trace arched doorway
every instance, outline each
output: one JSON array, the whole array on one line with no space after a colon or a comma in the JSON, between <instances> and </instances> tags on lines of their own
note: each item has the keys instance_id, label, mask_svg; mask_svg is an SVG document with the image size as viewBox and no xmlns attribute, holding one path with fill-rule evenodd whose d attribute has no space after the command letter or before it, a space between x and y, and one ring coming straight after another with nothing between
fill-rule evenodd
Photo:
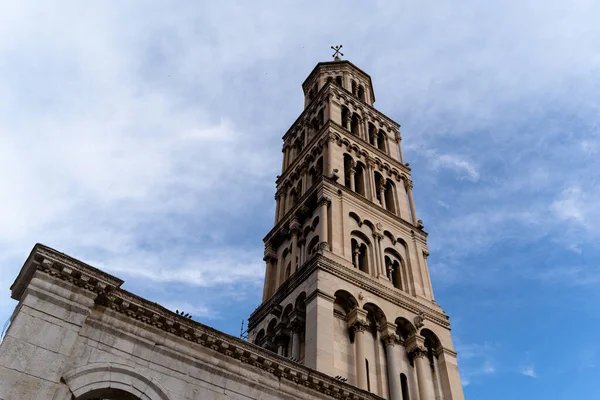
<instances>
[{"instance_id":1,"label":"arched doorway","mask_svg":"<svg viewBox=\"0 0 600 400\"><path fill-rule=\"evenodd\" d=\"M102 389L94 390L81 396L76 398L76 400L140 400L140 398L134 395L123 390L117 389L107 388L109 389Z\"/></svg>"}]
</instances>

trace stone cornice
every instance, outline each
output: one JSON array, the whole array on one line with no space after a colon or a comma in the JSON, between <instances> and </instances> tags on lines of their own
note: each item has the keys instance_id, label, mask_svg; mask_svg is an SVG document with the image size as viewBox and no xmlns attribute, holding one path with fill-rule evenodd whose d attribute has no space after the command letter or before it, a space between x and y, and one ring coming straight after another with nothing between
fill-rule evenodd
<instances>
[{"instance_id":1,"label":"stone cornice","mask_svg":"<svg viewBox=\"0 0 600 400\"><path fill-rule=\"evenodd\" d=\"M358 287L417 315L422 314L428 320L450 330L450 325L448 317L440 308L437 310L404 292L390 288L380 283L373 278L365 275L334 261L325 255L323 250L314 255L287 280L277 290L269 299L261 304L251 315L248 321L248 329L250 330L266 317L272 307L281 303L289 294L306 280L309 275L320 269L351 283Z\"/></svg>"},{"instance_id":2,"label":"stone cornice","mask_svg":"<svg viewBox=\"0 0 600 400\"><path fill-rule=\"evenodd\" d=\"M107 293L121 286L123 281L115 277L56 250L38 243L33 248L18 276L10 288L11 292L11 297L16 300L20 300L21 297L36 271L42 271L52 275L59 276L64 280L68 280L76 285L87 289L96 293Z\"/></svg>"},{"instance_id":3,"label":"stone cornice","mask_svg":"<svg viewBox=\"0 0 600 400\"><path fill-rule=\"evenodd\" d=\"M36 270L95 293L107 295L98 306L110 308L126 317L149 325L155 328L218 352L226 356L266 371L281 379L302 385L336 399L380 399L380 397L359 389L266 350L243 340L224 333L175 313L159 305L119 288L123 281L45 246L37 244L34 248L18 278L13 286L13 293L24 291ZM29 280L23 280L29 275Z\"/></svg>"}]
</instances>

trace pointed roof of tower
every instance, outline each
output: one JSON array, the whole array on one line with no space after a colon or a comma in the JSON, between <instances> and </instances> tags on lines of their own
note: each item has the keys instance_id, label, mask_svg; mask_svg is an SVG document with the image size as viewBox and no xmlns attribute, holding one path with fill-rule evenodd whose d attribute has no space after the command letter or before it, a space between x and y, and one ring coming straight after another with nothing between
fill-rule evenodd
<instances>
[{"instance_id":1,"label":"pointed roof of tower","mask_svg":"<svg viewBox=\"0 0 600 400\"><path fill-rule=\"evenodd\" d=\"M347 60L342 60L337 57L333 61L319 62L314 68L302 84L303 90L306 92L309 88L309 84L318 73L323 70L335 70L339 69L340 71L347 70L352 70L360 75L368 81L370 89L372 96L373 104L375 101L375 96L373 88L372 81L370 75L365 72L354 64Z\"/></svg>"}]
</instances>

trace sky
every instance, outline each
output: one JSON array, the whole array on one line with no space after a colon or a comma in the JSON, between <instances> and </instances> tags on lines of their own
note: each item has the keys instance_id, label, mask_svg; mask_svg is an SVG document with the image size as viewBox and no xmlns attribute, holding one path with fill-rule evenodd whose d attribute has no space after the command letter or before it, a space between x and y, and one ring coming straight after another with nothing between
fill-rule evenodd
<instances>
[{"instance_id":1,"label":"sky","mask_svg":"<svg viewBox=\"0 0 600 400\"><path fill-rule=\"evenodd\" d=\"M600 327L600 160L600 3L594 0L446 1L295 1L211 2L185 1L46 1L0 1L0 325L7 321L15 306L8 290L34 244L40 242L124 279L124 288L167 307L191 313L196 320L238 336L242 322L260 304L264 269L262 239L273 225L275 180L281 169L281 137L303 109L302 83L317 62L331 60L330 46L342 44L344 56L372 76L378 109L401 124L404 156L411 166L417 212L429 233L430 267L436 300L450 316L465 395L469 399L600 399L600 345L597 338Z\"/></svg>"}]
</instances>

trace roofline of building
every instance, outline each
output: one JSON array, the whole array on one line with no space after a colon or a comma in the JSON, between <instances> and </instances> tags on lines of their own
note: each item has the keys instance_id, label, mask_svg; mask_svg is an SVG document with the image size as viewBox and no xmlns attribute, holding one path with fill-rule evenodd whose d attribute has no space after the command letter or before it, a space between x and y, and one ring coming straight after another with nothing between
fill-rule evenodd
<instances>
[{"instance_id":1,"label":"roofline of building","mask_svg":"<svg viewBox=\"0 0 600 400\"><path fill-rule=\"evenodd\" d=\"M376 99L371 77L368 74L351 62L347 60L341 60L337 61L332 61L320 62L316 65L308 76L302 84L303 90L307 89L306 85L313 77L316 73L319 68L323 66L329 66L343 63L349 65L355 69L360 73L368 80L372 96L373 103L375 103L375 99Z\"/></svg>"}]
</instances>

